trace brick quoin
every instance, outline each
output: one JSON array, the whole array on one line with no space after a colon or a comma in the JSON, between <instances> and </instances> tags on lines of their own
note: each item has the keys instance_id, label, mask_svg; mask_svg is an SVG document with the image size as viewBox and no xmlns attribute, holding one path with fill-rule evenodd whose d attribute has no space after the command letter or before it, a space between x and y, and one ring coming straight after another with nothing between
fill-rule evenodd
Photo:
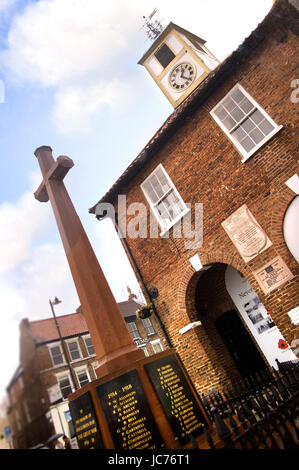
<instances>
[{"instance_id":1,"label":"brick quoin","mask_svg":"<svg viewBox=\"0 0 299 470\"><path fill-rule=\"evenodd\" d=\"M291 83L296 77L298 39L294 26L296 11L286 0L279 0L272 11L239 50L233 67L201 102L189 108L173 132L168 134L159 145L154 141L151 146L150 158L145 158L125 184L117 186L118 194L126 194L128 207L131 203L146 203L140 186L161 162L185 203L190 203L193 209L195 203L203 203L203 245L196 249L186 249L184 238L174 238L172 228L169 238L126 238L127 243L147 289L154 285L159 291L159 296L154 302L158 313L173 344L180 356L198 391L203 393L238 378L238 372L228 352L211 325L213 320L227 309L235 308L223 286L223 273L227 265L233 266L247 279L271 315L275 323L288 343L299 337L299 327L292 324L287 312L299 305L298 264L286 245L283 233L283 222L286 210L297 195L286 186L285 182L298 171L297 158L298 132L295 127L299 105L291 102ZM242 157L211 116L210 111L238 82L282 129L242 164ZM243 204L247 206L272 242L271 246L248 263L244 261L220 224ZM266 296L252 273L277 256L281 256L295 277ZM197 291L214 307L208 314L210 321L201 317L195 300ZM203 265L212 265L211 271L195 272L188 259L198 253ZM189 323L199 319L203 322L201 326L181 335L179 330ZM117 193L109 197L118 212ZM149 233L150 210L148 206L147 219L143 221ZM213 303L213 294L217 298L218 304ZM172 122L172 117L166 122L169 127ZM157 139L163 131L162 127L157 135ZM127 216L127 224L133 219ZM194 214L192 210L193 225L194 229Z\"/></svg>"}]
</instances>

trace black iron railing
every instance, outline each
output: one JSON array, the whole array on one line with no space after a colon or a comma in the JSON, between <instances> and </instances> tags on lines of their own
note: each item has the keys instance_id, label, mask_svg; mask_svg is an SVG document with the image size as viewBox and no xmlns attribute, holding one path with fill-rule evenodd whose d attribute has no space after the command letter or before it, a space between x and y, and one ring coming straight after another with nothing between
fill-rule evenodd
<instances>
[{"instance_id":1,"label":"black iron railing","mask_svg":"<svg viewBox=\"0 0 299 470\"><path fill-rule=\"evenodd\" d=\"M264 370L237 383L233 383L225 390L214 390L202 396L202 401L217 433L217 447L229 449L295 449L299 447L298 439L299 431L299 362L290 362L281 363L277 361L279 369ZM209 431L204 429L205 437L210 449L214 449L216 444ZM189 435L192 448L199 448L192 434Z\"/></svg>"}]
</instances>

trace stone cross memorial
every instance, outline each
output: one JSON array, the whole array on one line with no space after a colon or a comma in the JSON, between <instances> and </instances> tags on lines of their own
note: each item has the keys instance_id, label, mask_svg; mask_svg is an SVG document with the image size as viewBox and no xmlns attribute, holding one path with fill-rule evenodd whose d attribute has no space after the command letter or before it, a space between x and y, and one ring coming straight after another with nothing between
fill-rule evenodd
<instances>
[{"instance_id":1,"label":"stone cross memorial","mask_svg":"<svg viewBox=\"0 0 299 470\"><path fill-rule=\"evenodd\" d=\"M71 394L68 399L79 448L86 449L98 448L131 450L136 449L176 449L179 441L184 447L190 447L189 433L205 447L203 435L204 425L209 427L210 423L203 407L175 351L171 349L147 358L136 345L132 338L74 207L63 182L64 177L73 166L73 161L65 156L59 156L55 162L50 146L41 146L35 152L43 177L42 183L34 194L37 201L44 202L50 200L81 306L92 340L99 365L96 372L98 378Z\"/></svg>"}]
</instances>

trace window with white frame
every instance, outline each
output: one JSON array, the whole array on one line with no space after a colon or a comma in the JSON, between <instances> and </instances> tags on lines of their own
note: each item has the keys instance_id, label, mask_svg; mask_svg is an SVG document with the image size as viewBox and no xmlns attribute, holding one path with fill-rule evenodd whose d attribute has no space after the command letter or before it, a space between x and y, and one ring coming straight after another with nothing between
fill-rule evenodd
<instances>
[{"instance_id":1,"label":"window with white frame","mask_svg":"<svg viewBox=\"0 0 299 470\"><path fill-rule=\"evenodd\" d=\"M146 333L148 336L156 334L155 330L154 329L150 318L145 318L147 319L142 319L142 323L145 329Z\"/></svg>"},{"instance_id":2,"label":"window with white frame","mask_svg":"<svg viewBox=\"0 0 299 470\"><path fill-rule=\"evenodd\" d=\"M160 341L159 339L157 340L151 342L151 343L154 353L158 353L163 351L163 349Z\"/></svg>"},{"instance_id":3,"label":"window with white frame","mask_svg":"<svg viewBox=\"0 0 299 470\"><path fill-rule=\"evenodd\" d=\"M86 366L83 367L75 369L75 371L80 387L82 387L88 383L90 382L90 377Z\"/></svg>"},{"instance_id":4,"label":"window with white frame","mask_svg":"<svg viewBox=\"0 0 299 470\"><path fill-rule=\"evenodd\" d=\"M49 349L52 360L54 366L57 365L63 364L65 362L62 350L62 347L60 343L55 343L57 344L49 345Z\"/></svg>"},{"instance_id":5,"label":"window with white frame","mask_svg":"<svg viewBox=\"0 0 299 470\"><path fill-rule=\"evenodd\" d=\"M127 325L133 339L135 339L140 338L140 334L137 326L135 322L128 322Z\"/></svg>"},{"instance_id":6,"label":"window with white frame","mask_svg":"<svg viewBox=\"0 0 299 470\"><path fill-rule=\"evenodd\" d=\"M85 345L89 356L94 355L95 353L94 347L90 336L85 336L84 339Z\"/></svg>"},{"instance_id":7,"label":"window with white frame","mask_svg":"<svg viewBox=\"0 0 299 470\"><path fill-rule=\"evenodd\" d=\"M171 227L186 214L189 210L166 172L161 163L146 179L141 185L141 188L158 222L162 230L161 235Z\"/></svg>"},{"instance_id":8,"label":"window with white frame","mask_svg":"<svg viewBox=\"0 0 299 470\"><path fill-rule=\"evenodd\" d=\"M63 398L67 398L70 393L71 395L72 391L73 391L69 373L67 372L64 373L56 375L57 379Z\"/></svg>"},{"instance_id":9,"label":"window with white frame","mask_svg":"<svg viewBox=\"0 0 299 470\"><path fill-rule=\"evenodd\" d=\"M77 338L72 340L68 340L67 343L71 359L73 361L80 359L82 357L78 342Z\"/></svg>"},{"instance_id":10,"label":"window with white frame","mask_svg":"<svg viewBox=\"0 0 299 470\"><path fill-rule=\"evenodd\" d=\"M210 112L211 115L225 133L232 141L243 156L242 162L246 160L279 130L283 127L278 126L270 117L244 89L241 85L237 84L233 88Z\"/></svg>"}]
</instances>

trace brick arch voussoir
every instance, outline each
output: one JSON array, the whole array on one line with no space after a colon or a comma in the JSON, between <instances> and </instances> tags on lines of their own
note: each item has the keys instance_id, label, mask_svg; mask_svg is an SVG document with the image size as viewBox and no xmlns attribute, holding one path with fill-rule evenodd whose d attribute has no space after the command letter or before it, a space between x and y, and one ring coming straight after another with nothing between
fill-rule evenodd
<instances>
[{"instance_id":1,"label":"brick arch voussoir","mask_svg":"<svg viewBox=\"0 0 299 470\"><path fill-rule=\"evenodd\" d=\"M287 246L284 238L283 229L283 223L285 214L289 206L293 200L297 196L294 192L288 188L285 188L284 191L280 191L273 200L272 205L272 209L270 213L270 223L269 238L274 244L279 255L285 259L287 255L290 265L296 264L296 260L294 259Z\"/></svg>"},{"instance_id":2,"label":"brick arch voussoir","mask_svg":"<svg viewBox=\"0 0 299 470\"><path fill-rule=\"evenodd\" d=\"M195 272L193 267L190 264L182 274L177 290L178 294L177 305L181 315L186 315L186 317L192 321L195 310L195 292L198 281L200 277L205 271L199 271ZM240 254L222 250L216 250L210 253L201 253L199 254L201 262L203 266L211 264L220 263L230 265L239 271L251 282L252 273L239 255Z\"/></svg>"}]
</instances>

